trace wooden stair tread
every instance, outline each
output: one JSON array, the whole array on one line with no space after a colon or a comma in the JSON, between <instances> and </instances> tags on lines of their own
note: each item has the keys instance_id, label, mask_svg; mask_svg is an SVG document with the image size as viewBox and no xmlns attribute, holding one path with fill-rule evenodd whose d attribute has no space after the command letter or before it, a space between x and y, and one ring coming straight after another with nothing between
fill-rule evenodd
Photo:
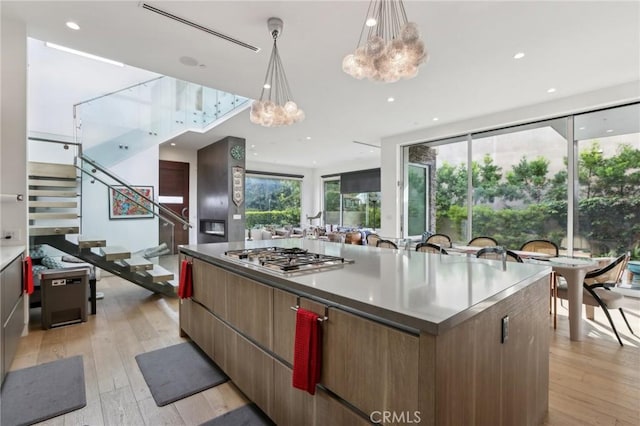
<instances>
[{"instance_id":1,"label":"wooden stair tread","mask_svg":"<svg viewBox=\"0 0 640 426\"><path fill-rule=\"evenodd\" d=\"M30 200L27 205L31 208L78 208L78 203L74 201L42 201Z\"/></svg>"},{"instance_id":2,"label":"wooden stair tread","mask_svg":"<svg viewBox=\"0 0 640 426\"><path fill-rule=\"evenodd\" d=\"M134 256L129 259L122 260L122 262L131 272L152 270L154 268L154 264L148 260L142 257L138 256Z\"/></svg>"},{"instance_id":3,"label":"wooden stair tread","mask_svg":"<svg viewBox=\"0 0 640 426\"><path fill-rule=\"evenodd\" d=\"M29 229L29 235L32 236L60 235L67 234L75 234L79 233L79 227L73 226L48 226L44 227L32 226Z\"/></svg>"},{"instance_id":4,"label":"wooden stair tread","mask_svg":"<svg viewBox=\"0 0 640 426\"><path fill-rule=\"evenodd\" d=\"M78 183L75 179L64 180L48 179L39 179L31 178L27 180L29 186L46 187L68 187L73 188L77 187Z\"/></svg>"},{"instance_id":5,"label":"wooden stair tread","mask_svg":"<svg viewBox=\"0 0 640 426\"><path fill-rule=\"evenodd\" d=\"M31 176L47 177L60 178L74 179L78 176L74 165L50 163L38 162L29 162L28 167L28 175Z\"/></svg>"},{"instance_id":6,"label":"wooden stair tread","mask_svg":"<svg viewBox=\"0 0 640 426\"><path fill-rule=\"evenodd\" d=\"M65 197L70 198L79 196L78 195L77 191L54 190L36 190L30 189L28 195L31 196L35 196L58 197Z\"/></svg>"},{"instance_id":7,"label":"wooden stair tread","mask_svg":"<svg viewBox=\"0 0 640 426\"><path fill-rule=\"evenodd\" d=\"M103 246L105 247L100 247L100 251L101 255L105 258L105 260L111 261L130 258L132 253L125 248L117 246Z\"/></svg>"},{"instance_id":8,"label":"wooden stair tread","mask_svg":"<svg viewBox=\"0 0 640 426\"><path fill-rule=\"evenodd\" d=\"M152 282L156 283L168 281L173 279L174 277L173 273L158 265L154 264L153 269L142 272L144 273L138 272L141 274L150 277Z\"/></svg>"},{"instance_id":9,"label":"wooden stair tread","mask_svg":"<svg viewBox=\"0 0 640 426\"><path fill-rule=\"evenodd\" d=\"M48 219L78 219L78 213L72 213L50 212L39 212L35 213L29 213L29 220Z\"/></svg>"},{"instance_id":10,"label":"wooden stair tread","mask_svg":"<svg viewBox=\"0 0 640 426\"><path fill-rule=\"evenodd\" d=\"M83 249L95 247L106 247L106 240L98 237L89 236L83 235L78 236L78 245L80 249Z\"/></svg>"}]
</instances>

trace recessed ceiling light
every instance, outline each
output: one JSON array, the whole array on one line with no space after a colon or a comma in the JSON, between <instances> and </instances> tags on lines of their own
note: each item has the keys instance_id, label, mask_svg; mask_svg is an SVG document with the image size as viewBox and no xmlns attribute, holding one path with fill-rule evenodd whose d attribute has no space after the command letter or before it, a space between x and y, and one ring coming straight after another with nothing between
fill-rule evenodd
<instances>
[{"instance_id":1,"label":"recessed ceiling light","mask_svg":"<svg viewBox=\"0 0 640 426\"><path fill-rule=\"evenodd\" d=\"M311 138L312 137L308 136L307 135L306 140L311 140Z\"/></svg>"},{"instance_id":2,"label":"recessed ceiling light","mask_svg":"<svg viewBox=\"0 0 640 426\"><path fill-rule=\"evenodd\" d=\"M72 21L67 21L65 25L69 28L73 30L79 30L80 28L80 26L76 23Z\"/></svg>"},{"instance_id":3,"label":"recessed ceiling light","mask_svg":"<svg viewBox=\"0 0 640 426\"><path fill-rule=\"evenodd\" d=\"M366 26L371 27L375 26L377 24L377 20L374 18L368 18L366 21Z\"/></svg>"},{"instance_id":4,"label":"recessed ceiling light","mask_svg":"<svg viewBox=\"0 0 640 426\"><path fill-rule=\"evenodd\" d=\"M434 117L433 120L434 121L439 121L439 118L438 117Z\"/></svg>"},{"instance_id":5,"label":"recessed ceiling light","mask_svg":"<svg viewBox=\"0 0 640 426\"><path fill-rule=\"evenodd\" d=\"M45 42L45 45L48 47L69 53L75 54L83 57L100 61L114 65L122 67L125 65L123 63L95 55L73 49L63 46L48 42Z\"/></svg>"},{"instance_id":6,"label":"recessed ceiling light","mask_svg":"<svg viewBox=\"0 0 640 426\"><path fill-rule=\"evenodd\" d=\"M556 89L554 88L549 88L547 91L547 93L552 93L556 92Z\"/></svg>"},{"instance_id":7,"label":"recessed ceiling light","mask_svg":"<svg viewBox=\"0 0 640 426\"><path fill-rule=\"evenodd\" d=\"M580 129L578 130L583 130L586 128L583 126L578 128Z\"/></svg>"},{"instance_id":8,"label":"recessed ceiling light","mask_svg":"<svg viewBox=\"0 0 640 426\"><path fill-rule=\"evenodd\" d=\"M396 100L392 97L388 97L387 100L387 102L393 102Z\"/></svg>"},{"instance_id":9,"label":"recessed ceiling light","mask_svg":"<svg viewBox=\"0 0 640 426\"><path fill-rule=\"evenodd\" d=\"M198 65L198 61L195 58L187 56L183 56L179 58L179 60L183 65L190 66L194 66Z\"/></svg>"},{"instance_id":10,"label":"recessed ceiling light","mask_svg":"<svg viewBox=\"0 0 640 426\"><path fill-rule=\"evenodd\" d=\"M270 84L266 84L266 82L263 86L264 89L269 89L271 88Z\"/></svg>"},{"instance_id":11,"label":"recessed ceiling light","mask_svg":"<svg viewBox=\"0 0 640 426\"><path fill-rule=\"evenodd\" d=\"M524 57L525 55L525 53L521 52L516 53L513 57L515 59L520 59Z\"/></svg>"},{"instance_id":12,"label":"recessed ceiling light","mask_svg":"<svg viewBox=\"0 0 640 426\"><path fill-rule=\"evenodd\" d=\"M256 152L254 152L253 155L256 156L259 154Z\"/></svg>"},{"instance_id":13,"label":"recessed ceiling light","mask_svg":"<svg viewBox=\"0 0 640 426\"><path fill-rule=\"evenodd\" d=\"M607 132L605 133L611 133L615 130L611 129L609 129L605 131Z\"/></svg>"},{"instance_id":14,"label":"recessed ceiling light","mask_svg":"<svg viewBox=\"0 0 640 426\"><path fill-rule=\"evenodd\" d=\"M373 149L368 151L371 153L375 152L374 151Z\"/></svg>"},{"instance_id":15,"label":"recessed ceiling light","mask_svg":"<svg viewBox=\"0 0 640 426\"><path fill-rule=\"evenodd\" d=\"M317 164L316 160L314 160L313 159L312 164L316 165L314 164Z\"/></svg>"},{"instance_id":16,"label":"recessed ceiling light","mask_svg":"<svg viewBox=\"0 0 640 426\"><path fill-rule=\"evenodd\" d=\"M171 146L176 146L176 143L172 143L174 142L170 143Z\"/></svg>"},{"instance_id":17,"label":"recessed ceiling light","mask_svg":"<svg viewBox=\"0 0 640 426\"><path fill-rule=\"evenodd\" d=\"M251 148L255 148L255 144L253 144L252 143Z\"/></svg>"}]
</instances>

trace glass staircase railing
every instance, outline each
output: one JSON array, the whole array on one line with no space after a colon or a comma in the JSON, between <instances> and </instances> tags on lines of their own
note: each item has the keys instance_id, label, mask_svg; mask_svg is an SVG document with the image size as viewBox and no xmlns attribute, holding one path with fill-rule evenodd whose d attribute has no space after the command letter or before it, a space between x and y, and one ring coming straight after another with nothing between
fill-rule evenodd
<instances>
[{"instance_id":1,"label":"glass staircase railing","mask_svg":"<svg viewBox=\"0 0 640 426\"><path fill-rule=\"evenodd\" d=\"M82 144L84 153L91 158L98 159L103 166L108 167L145 150L175 137L187 131L205 132L250 106L250 99L200 85L164 76L74 105L75 135L76 141Z\"/></svg>"}]
</instances>

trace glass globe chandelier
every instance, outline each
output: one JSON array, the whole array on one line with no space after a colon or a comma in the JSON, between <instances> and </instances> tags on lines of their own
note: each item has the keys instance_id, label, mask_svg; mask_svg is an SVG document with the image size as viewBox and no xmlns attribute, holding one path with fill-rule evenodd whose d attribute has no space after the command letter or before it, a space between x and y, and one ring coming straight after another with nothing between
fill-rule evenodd
<instances>
[{"instance_id":1,"label":"glass globe chandelier","mask_svg":"<svg viewBox=\"0 0 640 426\"><path fill-rule=\"evenodd\" d=\"M379 81L388 83L395 82L402 78L409 79L416 76L420 65L428 59L428 54L416 24L408 21L402 0L371 0L357 47L354 53L349 54L343 59L342 70L356 79L368 78L373 81ZM366 40L362 38L366 32Z\"/></svg>"},{"instance_id":2,"label":"glass globe chandelier","mask_svg":"<svg viewBox=\"0 0 640 426\"><path fill-rule=\"evenodd\" d=\"M298 107L296 103L291 100L291 93L282 62L279 55L277 45L277 39L281 35L283 27L283 21L278 18L269 18L268 22L268 28L270 33L273 38L273 48L269 61L261 94L260 99L253 102L250 111L250 118L251 122L267 127L275 127L287 125L302 121L305 117L304 111Z\"/></svg>"}]
</instances>

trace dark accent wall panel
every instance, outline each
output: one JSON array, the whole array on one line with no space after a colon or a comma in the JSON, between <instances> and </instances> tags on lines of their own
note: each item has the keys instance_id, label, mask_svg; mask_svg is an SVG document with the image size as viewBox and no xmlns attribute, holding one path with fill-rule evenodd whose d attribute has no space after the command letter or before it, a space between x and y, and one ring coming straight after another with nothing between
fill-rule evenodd
<instances>
[{"instance_id":1,"label":"dark accent wall panel","mask_svg":"<svg viewBox=\"0 0 640 426\"><path fill-rule=\"evenodd\" d=\"M245 209L244 200L238 207L232 200L232 187L233 183L232 168L238 166L245 170L245 162L244 155L240 158L234 159L230 153L233 146L240 146L243 153L245 148L245 139L229 136L198 150L197 168L198 222L198 243L207 243L237 241L245 241ZM221 231L220 223L224 224ZM242 186L244 191L244 179Z\"/></svg>"}]
</instances>

